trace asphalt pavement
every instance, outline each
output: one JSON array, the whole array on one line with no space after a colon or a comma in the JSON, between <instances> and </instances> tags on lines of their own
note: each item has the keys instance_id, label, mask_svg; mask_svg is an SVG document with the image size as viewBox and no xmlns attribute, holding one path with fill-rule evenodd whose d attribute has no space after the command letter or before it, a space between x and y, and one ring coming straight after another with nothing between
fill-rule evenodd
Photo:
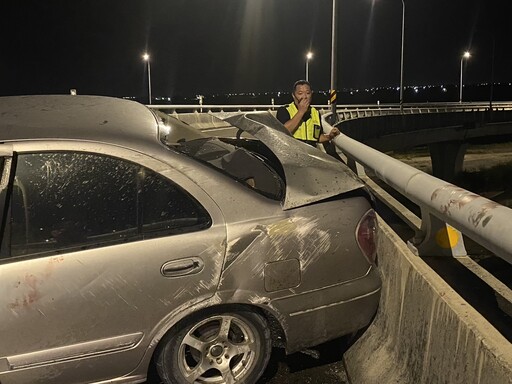
<instances>
[{"instance_id":1,"label":"asphalt pavement","mask_svg":"<svg viewBox=\"0 0 512 384\"><path fill-rule=\"evenodd\" d=\"M267 369L258 384L349 384L347 375L343 361L343 354L346 349L346 344L343 339L336 339L336 340L323 344L318 347L286 356L283 349L274 349Z\"/></svg>"}]
</instances>

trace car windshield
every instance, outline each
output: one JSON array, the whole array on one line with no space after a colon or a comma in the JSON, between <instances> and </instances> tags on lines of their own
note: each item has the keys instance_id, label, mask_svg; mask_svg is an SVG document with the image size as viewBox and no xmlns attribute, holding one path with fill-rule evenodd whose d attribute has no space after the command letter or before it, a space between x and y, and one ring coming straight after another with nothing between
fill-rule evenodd
<instances>
[{"instance_id":1,"label":"car windshield","mask_svg":"<svg viewBox=\"0 0 512 384\"><path fill-rule=\"evenodd\" d=\"M274 200L283 200L285 187L283 171L274 155L262 144L256 140L230 139L204 137L188 141L181 141L177 143L165 143L170 147L218 170L250 188Z\"/></svg>"}]
</instances>

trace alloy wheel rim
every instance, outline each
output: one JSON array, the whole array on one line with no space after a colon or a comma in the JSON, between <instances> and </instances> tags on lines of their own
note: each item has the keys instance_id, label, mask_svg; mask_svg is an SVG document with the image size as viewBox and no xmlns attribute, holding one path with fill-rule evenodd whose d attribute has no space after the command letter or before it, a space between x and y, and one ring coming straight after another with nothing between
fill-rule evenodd
<instances>
[{"instance_id":1,"label":"alloy wheel rim","mask_svg":"<svg viewBox=\"0 0 512 384\"><path fill-rule=\"evenodd\" d=\"M228 315L219 315L205 319L190 329L182 340L179 348L178 363L181 372L188 383L209 384L230 384L240 380L251 372L258 358L258 344L256 338L256 332L252 325L236 317Z\"/></svg>"}]
</instances>

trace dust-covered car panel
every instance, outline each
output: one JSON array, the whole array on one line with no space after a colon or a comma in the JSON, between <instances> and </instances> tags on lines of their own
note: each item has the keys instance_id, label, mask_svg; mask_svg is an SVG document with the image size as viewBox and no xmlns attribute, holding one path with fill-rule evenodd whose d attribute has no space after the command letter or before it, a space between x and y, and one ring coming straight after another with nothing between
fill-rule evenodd
<instances>
[{"instance_id":1,"label":"dust-covered car panel","mask_svg":"<svg viewBox=\"0 0 512 384\"><path fill-rule=\"evenodd\" d=\"M379 302L380 282L375 262L375 217L370 199L362 183L347 170L311 148L300 147L267 117L243 115L227 121L252 134L254 138L219 138L203 134L172 117L162 115L131 101L93 96L34 96L0 98L0 162L3 182L0 186L1 233L0 260L0 330L0 380L1 384L106 382L133 383L146 381L148 370L154 365L163 382L255 383L265 368L273 344L280 343L289 353L354 331L369 324ZM283 331L278 341L270 325ZM328 186L328 172L339 176Z\"/></svg>"}]
</instances>

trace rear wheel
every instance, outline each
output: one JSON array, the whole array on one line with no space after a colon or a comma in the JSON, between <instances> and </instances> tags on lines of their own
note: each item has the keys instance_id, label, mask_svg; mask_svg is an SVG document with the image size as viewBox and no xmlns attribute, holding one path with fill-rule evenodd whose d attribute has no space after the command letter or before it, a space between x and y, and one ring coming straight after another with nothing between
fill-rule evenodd
<instances>
[{"instance_id":1,"label":"rear wheel","mask_svg":"<svg viewBox=\"0 0 512 384\"><path fill-rule=\"evenodd\" d=\"M265 319L260 315L244 309L233 312L216 312L191 318L165 338L156 358L157 369L162 380L167 384L183 384L187 383L208 384L226 384L237 383L252 384L261 376L268 362L271 351L271 337Z\"/></svg>"}]
</instances>

